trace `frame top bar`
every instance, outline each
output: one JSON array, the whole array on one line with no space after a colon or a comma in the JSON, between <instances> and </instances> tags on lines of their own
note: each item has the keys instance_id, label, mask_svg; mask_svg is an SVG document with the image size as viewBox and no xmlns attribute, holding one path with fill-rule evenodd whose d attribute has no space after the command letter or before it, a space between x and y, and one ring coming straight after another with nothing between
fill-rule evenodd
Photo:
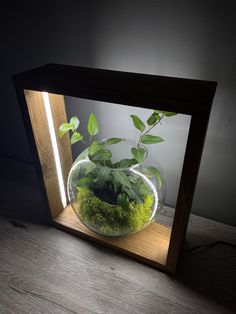
<instances>
[{"instance_id":1,"label":"frame top bar","mask_svg":"<svg viewBox=\"0 0 236 314\"><path fill-rule=\"evenodd\" d=\"M209 113L216 88L216 82L170 77L108 70L56 64L49 64L38 68L18 74L13 77L15 83L18 88L33 90L42 91L76 97L85 98L147 108L160 109L188 114L205 113Z\"/></svg>"}]
</instances>

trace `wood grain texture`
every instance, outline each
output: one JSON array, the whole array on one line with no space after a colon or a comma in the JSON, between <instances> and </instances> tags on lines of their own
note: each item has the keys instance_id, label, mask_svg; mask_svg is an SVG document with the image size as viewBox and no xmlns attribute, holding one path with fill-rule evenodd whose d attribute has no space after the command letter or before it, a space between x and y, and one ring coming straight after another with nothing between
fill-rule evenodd
<instances>
[{"instance_id":1,"label":"wood grain texture","mask_svg":"<svg viewBox=\"0 0 236 314\"><path fill-rule=\"evenodd\" d=\"M71 233L96 242L114 249L145 263L149 264L160 269L166 270L165 269L171 233L171 229L156 223L150 225L142 231L132 235L124 237L116 238L103 237L96 234L83 225L78 218L70 205L61 212L59 216L54 219L54 225L60 229L65 230Z\"/></svg>"},{"instance_id":2,"label":"wood grain texture","mask_svg":"<svg viewBox=\"0 0 236 314\"><path fill-rule=\"evenodd\" d=\"M151 314L230 314L235 313L236 303L235 287L236 265L236 254L234 249L226 246L219 246L206 250L197 250L188 255L181 254L179 269L175 275L170 276L125 257L114 252L55 229L47 226L38 225L22 221L17 221L23 228L13 224L2 217L0 223L0 313L22 314L29 313L67 313L80 313ZM189 230L187 234L188 247L198 244L202 244L218 240L230 241L236 243L236 229L231 227L192 215L190 219Z\"/></svg>"},{"instance_id":3,"label":"wood grain texture","mask_svg":"<svg viewBox=\"0 0 236 314\"><path fill-rule=\"evenodd\" d=\"M25 90L25 95L33 132L42 170L45 187L52 217L56 217L63 208L61 201L60 192L58 182L56 167L54 159L54 154L51 142L48 124L44 104L43 96L41 92ZM72 163L72 158L68 134L60 141L56 132L60 158L63 171L64 185L66 185L67 176ZM57 130L59 125L67 120L63 96L59 95L49 95L50 102L55 128Z\"/></svg>"}]
</instances>

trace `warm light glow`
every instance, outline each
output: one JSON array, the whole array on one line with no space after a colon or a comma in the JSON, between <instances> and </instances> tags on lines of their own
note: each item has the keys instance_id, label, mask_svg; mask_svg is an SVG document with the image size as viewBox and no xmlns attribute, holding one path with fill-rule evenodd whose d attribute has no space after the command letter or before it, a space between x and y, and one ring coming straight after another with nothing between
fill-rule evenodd
<instances>
[{"instance_id":1,"label":"warm light glow","mask_svg":"<svg viewBox=\"0 0 236 314\"><path fill-rule=\"evenodd\" d=\"M49 96L47 92L43 92L43 97L45 110L48 124L51 141L52 145L55 162L57 175L60 192L61 199L63 207L64 209L67 205L67 203L65 189L62 171L59 153L58 147L57 143L55 130L53 120L50 103Z\"/></svg>"}]
</instances>

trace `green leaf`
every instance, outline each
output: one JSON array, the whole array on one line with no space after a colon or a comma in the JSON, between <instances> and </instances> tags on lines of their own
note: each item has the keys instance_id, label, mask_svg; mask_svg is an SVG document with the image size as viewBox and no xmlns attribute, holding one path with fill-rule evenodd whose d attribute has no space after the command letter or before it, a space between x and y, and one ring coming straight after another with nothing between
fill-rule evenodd
<instances>
[{"instance_id":1,"label":"green leaf","mask_svg":"<svg viewBox=\"0 0 236 314\"><path fill-rule=\"evenodd\" d=\"M113 165L110 159L105 161L103 166L107 166L109 168L113 168Z\"/></svg>"},{"instance_id":2,"label":"green leaf","mask_svg":"<svg viewBox=\"0 0 236 314\"><path fill-rule=\"evenodd\" d=\"M138 185L139 188L139 192L144 196L148 195L149 193L150 195L150 188L147 186L148 185L142 182Z\"/></svg>"},{"instance_id":3,"label":"green leaf","mask_svg":"<svg viewBox=\"0 0 236 314\"><path fill-rule=\"evenodd\" d=\"M81 178L77 183L77 186L80 187L88 186L92 184L91 183L95 180L93 178L89 177L85 177Z\"/></svg>"},{"instance_id":4,"label":"green leaf","mask_svg":"<svg viewBox=\"0 0 236 314\"><path fill-rule=\"evenodd\" d=\"M155 176L159 186L161 189L161 187L163 183L163 178L159 170L156 168L152 166L153 167L147 167L146 169L148 170L149 174L153 175Z\"/></svg>"},{"instance_id":5,"label":"green leaf","mask_svg":"<svg viewBox=\"0 0 236 314\"><path fill-rule=\"evenodd\" d=\"M112 153L108 150L102 149L100 150L95 154L92 156L92 160L95 161L104 161L108 160L112 157Z\"/></svg>"},{"instance_id":6,"label":"green leaf","mask_svg":"<svg viewBox=\"0 0 236 314\"><path fill-rule=\"evenodd\" d=\"M137 161L139 162L143 162L145 158L145 150L142 148L137 148L133 147L131 150L132 154Z\"/></svg>"},{"instance_id":7,"label":"green leaf","mask_svg":"<svg viewBox=\"0 0 236 314\"><path fill-rule=\"evenodd\" d=\"M129 188L128 188L124 186L122 186L122 190L126 193L128 194L129 198L134 200L138 203L142 203L142 199L141 198L137 192L138 192L138 189L136 185L133 185Z\"/></svg>"},{"instance_id":8,"label":"green leaf","mask_svg":"<svg viewBox=\"0 0 236 314\"><path fill-rule=\"evenodd\" d=\"M145 130L145 125L139 117L135 115L131 115L131 117L133 121L134 126L139 130L142 132Z\"/></svg>"},{"instance_id":9,"label":"green leaf","mask_svg":"<svg viewBox=\"0 0 236 314\"><path fill-rule=\"evenodd\" d=\"M93 141L89 148L89 151L90 155L94 155L96 153L104 147L104 143L102 143L97 141Z\"/></svg>"},{"instance_id":10,"label":"green leaf","mask_svg":"<svg viewBox=\"0 0 236 314\"><path fill-rule=\"evenodd\" d=\"M115 168L128 168L132 166L133 165L137 164L137 160L133 158L131 159L123 159L116 163L114 165Z\"/></svg>"},{"instance_id":11,"label":"green leaf","mask_svg":"<svg viewBox=\"0 0 236 314\"><path fill-rule=\"evenodd\" d=\"M165 116L167 117L171 117L177 115L177 113L171 112L165 112Z\"/></svg>"},{"instance_id":12,"label":"green leaf","mask_svg":"<svg viewBox=\"0 0 236 314\"><path fill-rule=\"evenodd\" d=\"M96 116L95 117L94 113L91 113L89 117L87 128L88 132L90 136L93 136L99 133L99 125L97 121Z\"/></svg>"},{"instance_id":13,"label":"green leaf","mask_svg":"<svg viewBox=\"0 0 236 314\"><path fill-rule=\"evenodd\" d=\"M117 199L117 204L123 208L123 209L127 209L129 204L129 199L127 195L128 194L122 193L120 194L118 194Z\"/></svg>"},{"instance_id":14,"label":"green leaf","mask_svg":"<svg viewBox=\"0 0 236 314\"><path fill-rule=\"evenodd\" d=\"M161 113L165 115L166 117L170 117L176 115L177 115L177 113L165 111L159 110L155 110L156 113Z\"/></svg>"},{"instance_id":15,"label":"green leaf","mask_svg":"<svg viewBox=\"0 0 236 314\"><path fill-rule=\"evenodd\" d=\"M132 176L134 175L130 176L130 180L131 184L133 184L137 185L139 183L140 179L140 177L138 176Z\"/></svg>"},{"instance_id":16,"label":"green leaf","mask_svg":"<svg viewBox=\"0 0 236 314\"><path fill-rule=\"evenodd\" d=\"M83 137L80 133L76 132L74 132L71 137L71 145L83 139Z\"/></svg>"},{"instance_id":17,"label":"green leaf","mask_svg":"<svg viewBox=\"0 0 236 314\"><path fill-rule=\"evenodd\" d=\"M128 176L122 171L113 171L112 174L115 179L116 180L122 185L126 187L130 188L131 186Z\"/></svg>"},{"instance_id":18,"label":"green leaf","mask_svg":"<svg viewBox=\"0 0 236 314\"><path fill-rule=\"evenodd\" d=\"M147 123L149 126L154 125L158 120L159 122L161 118L159 114L160 113L154 112L153 112L151 116L147 119Z\"/></svg>"},{"instance_id":19,"label":"green leaf","mask_svg":"<svg viewBox=\"0 0 236 314\"><path fill-rule=\"evenodd\" d=\"M75 116L74 116L70 119L70 123L73 127L74 132L79 126L80 122L78 118Z\"/></svg>"},{"instance_id":20,"label":"green leaf","mask_svg":"<svg viewBox=\"0 0 236 314\"><path fill-rule=\"evenodd\" d=\"M147 134L147 135L142 136L141 139L141 143L146 144L152 144L159 143L164 141L164 139L162 139L162 138L158 136L150 135Z\"/></svg>"},{"instance_id":21,"label":"green leaf","mask_svg":"<svg viewBox=\"0 0 236 314\"><path fill-rule=\"evenodd\" d=\"M106 181L110 179L111 178L110 173L110 169L107 167L101 167L99 170L98 175L97 173L97 178L100 180Z\"/></svg>"},{"instance_id":22,"label":"green leaf","mask_svg":"<svg viewBox=\"0 0 236 314\"><path fill-rule=\"evenodd\" d=\"M159 113L165 114L166 111L160 110L154 110L154 112Z\"/></svg>"},{"instance_id":23,"label":"green leaf","mask_svg":"<svg viewBox=\"0 0 236 314\"><path fill-rule=\"evenodd\" d=\"M119 190L121 185L117 180L116 182L115 177L112 181L113 189L114 187L114 191L116 194Z\"/></svg>"},{"instance_id":24,"label":"green leaf","mask_svg":"<svg viewBox=\"0 0 236 314\"><path fill-rule=\"evenodd\" d=\"M120 142L124 140L125 139L119 138L108 138L110 139L106 140L106 144L108 145L112 145Z\"/></svg>"},{"instance_id":25,"label":"green leaf","mask_svg":"<svg viewBox=\"0 0 236 314\"><path fill-rule=\"evenodd\" d=\"M73 125L69 123L65 123L61 125L60 124L59 131L59 137L62 138L64 134L70 130L73 130Z\"/></svg>"},{"instance_id":26,"label":"green leaf","mask_svg":"<svg viewBox=\"0 0 236 314\"><path fill-rule=\"evenodd\" d=\"M96 170L97 168L96 164L92 163L94 162L88 162L90 163L86 163L86 168L85 166L84 174L85 176L89 174L90 173L92 175L94 175L93 170Z\"/></svg>"}]
</instances>

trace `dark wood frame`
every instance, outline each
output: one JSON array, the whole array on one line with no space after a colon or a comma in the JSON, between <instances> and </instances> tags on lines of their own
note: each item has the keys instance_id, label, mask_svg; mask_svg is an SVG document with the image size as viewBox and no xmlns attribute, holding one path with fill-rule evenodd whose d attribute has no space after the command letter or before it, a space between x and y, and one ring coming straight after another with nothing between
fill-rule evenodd
<instances>
[{"instance_id":1,"label":"dark wood frame","mask_svg":"<svg viewBox=\"0 0 236 314\"><path fill-rule=\"evenodd\" d=\"M39 68L15 75L13 78L21 108L22 113L38 175L41 182L42 190L48 211L51 215L53 224L60 228L87 238L91 238L102 244L117 248L117 244L106 241L100 237L92 236L64 225L54 217L48 201L49 197L45 180L36 140L29 109L29 102L27 91L47 92L53 95L57 94L127 105L153 109L157 109L191 115L191 120L179 189L172 230L168 247L168 252L166 263L162 264L134 254L129 250L117 249L140 260L148 263L162 270L170 272L175 271L182 242L185 236L195 188L209 118L216 87L215 82L141 74L88 68L51 64ZM34 99L32 108L41 102ZM58 118L57 123L61 123L61 118ZM67 160L66 167L70 167ZM55 217L60 213L60 208ZM66 178L67 169L64 174Z\"/></svg>"}]
</instances>

